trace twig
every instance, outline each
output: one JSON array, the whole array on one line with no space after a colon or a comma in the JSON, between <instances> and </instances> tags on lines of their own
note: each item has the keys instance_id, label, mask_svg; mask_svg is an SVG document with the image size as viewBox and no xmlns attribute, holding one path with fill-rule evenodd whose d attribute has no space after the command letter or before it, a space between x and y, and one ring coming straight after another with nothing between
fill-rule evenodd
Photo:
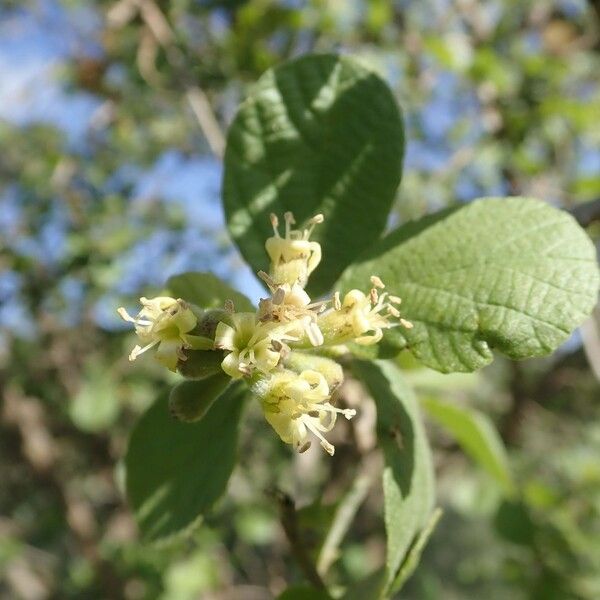
<instances>
[{"instance_id":1,"label":"twig","mask_svg":"<svg viewBox=\"0 0 600 600\"><path fill-rule=\"evenodd\" d=\"M220 126L213 112L206 94L197 86L187 87L186 98L215 156L222 158L225 150L225 139Z\"/></svg>"},{"instance_id":2,"label":"twig","mask_svg":"<svg viewBox=\"0 0 600 600\"><path fill-rule=\"evenodd\" d=\"M591 317L582 324L580 328L583 344L585 354L591 369L597 380L600 381L600 309L596 307Z\"/></svg>"},{"instance_id":3,"label":"twig","mask_svg":"<svg viewBox=\"0 0 600 600\"><path fill-rule=\"evenodd\" d=\"M317 571L321 576L325 575L338 556L340 546L357 512L367 495L372 484L374 475L371 465L365 464L357 474L350 489L341 502L336 512L320 552L317 562Z\"/></svg>"},{"instance_id":4,"label":"twig","mask_svg":"<svg viewBox=\"0 0 600 600\"><path fill-rule=\"evenodd\" d=\"M297 515L293 499L286 493L276 488L272 488L266 492L271 497L277 502L282 526L290 545L291 551L295 559L308 581L317 588L323 590L327 589L325 584L310 558L300 532Z\"/></svg>"},{"instance_id":5,"label":"twig","mask_svg":"<svg viewBox=\"0 0 600 600\"><path fill-rule=\"evenodd\" d=\"M188 78L184 56L175 43L176 37L167 19L158 6L153 0L135 0L141 17L156 41L164 50L169 64L175 71L180 79L185 82ZM185 87L185 97L212 151L217 157L222 158L225 146L225 137L205 92L199 86L186 82Z\"/></svg>"}]
</instances>

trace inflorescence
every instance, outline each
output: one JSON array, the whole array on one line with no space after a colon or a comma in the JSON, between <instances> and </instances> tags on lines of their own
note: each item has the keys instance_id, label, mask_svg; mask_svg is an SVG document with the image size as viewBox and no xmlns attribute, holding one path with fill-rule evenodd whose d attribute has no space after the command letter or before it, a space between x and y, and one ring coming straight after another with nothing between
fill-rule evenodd
<instances>
[{"instance_id":1,"label":"inflorescence","mask_svg":"<svg viewBox=\"0 0 600 600\"><path fill-rule=\"evenodd\" d=\"M398 326L411 328L412 324L401 317L398 308L401 299L384 291L385 284L373 274L368 294L353 288L342 299L337 291L329 299L313 302L305 290L310 275L321 261L321 245L309 239L315 226L323 222L323 215L319 214L310 219L304 229L293 229L295 221L291 212L284 214L285 234L280 236L278 216L270 215L274 234L264 244L271 262L269 273L259 272L271 295L260 300L257 312L236 312L232 302L228 301L223 309L203 310L182 300L168 297L141 298L142 309L134 319L122 307L117 311L125 321L133 323L140 342L128 356L131 361L155 346L157 360L173 371L188 359L188 352L196 350L211 350L223 353L221 369L233 379L244 379L260 402L266 419L283 441L302 452L310 447L310 434L314 435L328 454L334 455L334 446L323 436L334 427L338 414L350 420L357 411L334 407L332 396L343 379L342 369L334 360L311 354L314 349L337 347L352 342L362 345L374 345L382 339L383 330Z\"/></svg>"}]
</instances>

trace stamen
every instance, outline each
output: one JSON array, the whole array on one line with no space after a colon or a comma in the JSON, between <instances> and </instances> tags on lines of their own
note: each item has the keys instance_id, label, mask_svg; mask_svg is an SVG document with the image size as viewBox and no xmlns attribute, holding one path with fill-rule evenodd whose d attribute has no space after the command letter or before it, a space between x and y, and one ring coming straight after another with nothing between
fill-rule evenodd
<instances>
[{"instance_id":1,"label":"stamen","mask_svg":"<svg viewBox=\"0 0 600 600\"><path fill-rule=\"evenodd\" d=\"M324 342L324 338L322 333L319 327L316 322L311 321L305 325L305 330L308 338L312 345L316 347L322 345Z\"/></svg>"},{"instance_id":2,"label":"stamen","mask_svg":"<svg viewBox=\"0 0 600 600\"><path fill-rule=\"evenodd\" d=\"M400 316L400 312L394 307L390 304L388 304L387 307L389 314L395 317L395 318L399 318Z\"/></svg>"},{"instance_id":3,"label":"stamen","mask_svg":"<svg viewBox=\"0 0 600 600\"><path fill-rule=\"evenodd\" d=\"M372 288L370 291L370 300L373 305L375 305L378 303L379 297L376 288Z\"/></svg>"},{"instance_id":4,"label":"stamen","mask_svg":"<svg viewBox=\"0 0 600 600\"><path fill-rule=\"evenodd\" d=\"M291 237L291 226L295 224L296 222L295 220L292 212L288 211L289 212L284 213L285 225L285 236L287 240Z\"/></svg>"},{"instance_id":5,"label":"stamen","mask_svg":"<svg viewBox=\"0 0 600 600\"><path fill-rule=\"evenodd\" d=\"M373 274L370 278L371 283L376 287L383 289L385 288L385 285L379 277Z\"/></svg>"},{"instance_id":6,"label":"stamen","mask_svg":"<svg viewBox=\"0 0 600 600\"><path fill-rule=\"evenodd\" d=\"M389 301L395 304L401 304L402 301L400 297L393 295L388 295L388 297Z\"/></svg>"},{"instance_id":7,"label":"stamen","mask_svg":"<svg viewBox=\"0 0 600 600\"><path fill-rule=\"evenodd\" d=\"M404 326L404 327L408 329L412 329L414 326L411 322L405 319L401 318L400 320L400 324Z\"/></svg>"},{"instance_id":8,"label":"stamen","mask_svg":"<svg viewBox=\"0 0 600 600\"><path fill-rule=\"evenodd\" d=\"M346 419L349 420L355 416L356 416L357 412L355 409L343 409L341 412Z\"/></svg>"},{"instance_id":9,"label":"stamen","mask_svg":"<svg viewBox=\"0 0 600 600\"><path fill-rule=\"evenodd\" d=\"M280 237L278 229L279 223L279 221L277 215L271 212L270 217L270 218L274 233L275 237L279 238Z\"/></svg>"},{"instance_id":10,"label":"stamen","mask_svg":"<svg viewBox=\"0 0 600 600\"><path fill-rule=\"evenodd\" d=\"M340 294L337 290L334 294L333 301L334 309L337 311L341 310L342 306L342 304L340 298Z\"/></svg>"},{"instance_id":11,"label":"stamen","mask_svg":"<svg viewBox=\"0 0 600 600\"><path fill-rule=\"evenodd\" d=\"M311 446L311 441L307 441L306 443L298 448L298 452L300 453L303 453L307 451Z\"/></svg>"},{"instance_id":12,"label":"stamen","mask_svg":"<svg viewBox=\"0 0 600 600\"><path fill-rule=\"evenodd\" d=\"M128 357L129 361L134 361L138 356L142 354L156 345L160 343L160 339L158 339L153 341L147 345L143 347L141 347L138 345L135 346Z\"/></svg>"},{"instance_id":13,"label":"stamen","mask_svg":"<svg viewBox=\"0 0 600 600\"><path fill-rule=\"evenodd\" d=\"M341 409L334 406L329 403L322 404L322 409L336 414L341 414L348 420L354 417L358 412L354 409Z\"/></svg>"},{"instance_id":14,"label":"stamen","mask_svg":"<svg viewBox=\"0 0 600 600\"><path fill-rule=\"evenodd\" d=\"M117 312L122 319L127 322L130 322L136 324L136 320L128 314L128 313L124 307L118 307Z\"/></svg>"},{"instance_id":15,"label":"stamen","mask_svg":"<svg viewBox=\"0 0 600 600\"><path fill-rule=\"evenodd\" d=\"M313 424L310 417L307 417L307 415L302 415L301 420L305 425L315 436L319 438L321 445L330 456L334 456L335 449L333 445L328 442L317 428Z\"/></svg>"},{"instance_id":16,"label":"stamen","mask_svg":"<svg viewBox=\"0 0 600 600\"><path fill-rule=\"evenodd\" d=\"M304 239L307 240L309 239L316 225L324 222L324 215L320 213L311 218L308 222L309 227L304 232Z\"/></svg>"},{"instance_id":17,"label":"stamen","mask_svg":"<svg viewBox=\"0 0 600 600\"><path fill-rule=\"evenodd\" d=\"M285 290L281 287L278 287L273 294L272 298L273 304L279 305L283 303L286 294Z\"/></svg>"},{"instance_id":18,"label":"stamen","mask_svg":"<svg viewBox=\"0 0 600 600\"><path fill-rule=\"evenodd\" d=\"M264 281L272 292L277 288L275 287L277 287L275 282L270 275L265 272L261 270L257 274L260 279Z\"/></svg>"}]
</instances>

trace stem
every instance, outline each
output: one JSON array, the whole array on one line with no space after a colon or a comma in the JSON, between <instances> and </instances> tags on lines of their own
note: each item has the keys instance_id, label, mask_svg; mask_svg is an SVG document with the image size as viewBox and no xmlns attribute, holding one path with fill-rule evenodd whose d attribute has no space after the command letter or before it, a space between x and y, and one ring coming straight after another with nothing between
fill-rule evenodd
<instances>
[{"instance_id":1,"label":"stem","mask_svg":"<svg viewBox=\"0 0 600 600\"><path fill-rule=\"evenodd\" d=\"M176 44L176 36L168 20L154 0L131 0L127 2L120 2L116 10L111 10L110 20L115 27L123 26L132 18L137 8L141 18L158 45L163 48L167 61L179 80L183 82L185 97L213 153L219 158L223 157L225 145L225 138L223 132L206 94L200 87L190 82L183 54ZM155 57L151 56L152 62Z\"/></svg>"},{"instance_id":2,"label":"stem","mask_svg":"<svg viewBox=\"0 0 600 600\"><path fill-rule=\"evenodd\" d=\"M369 472L368 465L365 465L357 474L350 489L341 502L334 516L333 520L322 547L317 562L317 571L323 577L337 558L339 553L339 548L357 512L367 495L371 486L373 479L373 471Z\"/></svg>"},{"instance_id":3,"label":"stem","mask_svg":"<svg viewBox=\"0 0 600 600\"><path fill-rule=\"evenodd\" d=\"M286 493L276 488L273 488L267 492L277 503L279 510L281 523L291 548L291 552L307 580L314 586L322 591L327 589L325 584L312 561L302 538L298 522L297 513L293 499Z\"/></svg>"},{"instance_id":4,"label":"stem","mask_svg":"<svg viewBox=\"0 0 600 600\"><path fill-rule=\"evenodd\" d=\"M600 308L596 307L591 316L581 326L580 330L585 354L591 369L598 381L600 381Z\"/></svg>"}]
</instances>

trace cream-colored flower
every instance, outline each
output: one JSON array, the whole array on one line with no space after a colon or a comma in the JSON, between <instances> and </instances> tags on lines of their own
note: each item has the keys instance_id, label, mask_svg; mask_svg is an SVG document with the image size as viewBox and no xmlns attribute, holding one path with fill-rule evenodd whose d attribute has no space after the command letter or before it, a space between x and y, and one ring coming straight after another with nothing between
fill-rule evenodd
<instances>
[{"instance_id":1,"label":"cream-colored flower","mask_svg":"<svg viewBox=\"0 0 600 600\"><path fill-rule=\"evenodd\" d=\"M272 213L271 220L274 236L267 239L265 246L271 261L270 273L276 284L280 285L284 284L305 286L309 276L321 261L321 247L319 243L308 240L316 224L323 223L323 215L317 214L308 221L308 228L301 230L295 230L291 227L296 223L292 212L286 212L284 216L285 222L285 234L283 238L280 236L278 227L279 223L277 216Z\"/></svg>"},{"instance_id":2,"label":"cream-colored flower","mask_svg":"<svg viewBox=\"0 0 600 600\"><path fill-rule=\"evenodd\" d=\"M285 324L296 323L296 327L289 327L288 332L299 339L305 334L313 346L320 346L323 342L323 336L317 324L317 316L325 307L325 303L321 302L311 303L311 299L304 289L298 284L285 284L277 285L270 276L263 272L259 272L259 276L266 282L272 294L270 298L261 299L259 303L258 318L261 322L273 322Z\"/></svg>"},{"instance_id":3,"label":"cream-colored flower","mask_svg":"<svg viewBox=\"0 0 600 600\"><path fill-rule=\"evenodd\" d=\"M342 414L349 420L357 413L352 409L339 409L329 403L330 391L324 376L315 370L305 370L299 374L285 370L273 374L270 379L261 381L255 385L254 391L261 400L265 418L285 443L291 444L302 453L310 446L309 434L311 433L319 439L321 445L330 456L334 454L335 447L326 440L323 434L329 432L334 427L338 414Z\"/></svg>"},{"instance_id":4,"label":"cream-colored flower","mask_svg":"<svg viewBox=\"0 0 600 600\"><path fill-rule=\"evenodd\" d=\"M139 299L143 307L136 317L131 317L123 306L117 311L123 320L134 324L136 333L140 340L141 344L135 346L129 356L129 360L133 361L141 354L154 347L158 346L155 357L171 370L175 371L178 360L186 358L182 353L182 348L194 347L192 341L196 337L188 335L197 324L197 317L187 303L182 300L169 297L157 297L150 299L143 297Z\"/></svg>"},{"instance_id":5,"label":"cream-colored flower","mask_svg":"<svg viewBox=\"0 0 600 600\"><path fill-rule=\"evenodd\" d=\"M377 343L383 338L383 330L400 325L412 329L412 324L407 320L400 318L400 314L395 305L400 304L400 298L377 290L386 287L378 276L371 276L373 287L368 295L359 290L355 289L348 292L341 302L337 293L334 299L334 307L318 318L318 324L324 335L326 344L339 344L352 341L362 345L372 345Z\"/></svg>"},{"instance_id":6,"label":"cream-colored flower","mask_svg":"<svg viewBox=\"0 0 600 600\"><path fill-rule=\"evenodd\" d=\"M224 371L233 378L239 378L243 376L250 376L255 369L263 373L268 373L277 366L283 353L287 350L287 342L296 340L295 336L290 332L296 324L261 323L254 313L246 313L234 313L228 318L228 322L221 321L217 326L215 334L214 347L218 349L230 351L225 357L221 365Z\"/></svg>"}]
</instances>

